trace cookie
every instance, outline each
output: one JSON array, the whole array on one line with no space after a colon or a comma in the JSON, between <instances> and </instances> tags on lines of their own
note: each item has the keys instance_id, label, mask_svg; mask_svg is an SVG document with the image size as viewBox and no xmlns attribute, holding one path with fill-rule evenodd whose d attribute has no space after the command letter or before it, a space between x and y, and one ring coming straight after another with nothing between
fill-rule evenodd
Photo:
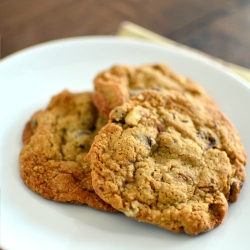
<instances>
[{"instance_id":1,"label":"cookie","mask_svg":"<svg viewBox=\"0 0 250 250\"><path fill-rule=\"evenodd\" d=\"M59 202L65 202L77 204L87 204L96 209L112 212L116 210L98 197L94 191L92 186L90 165L83 160L89 150L95 135L106 122L98 113L92 102L92 93L87 92L85 93L73 94L67 91L65 91L60 94L53 97L46 110L42 110L35 113L26 125L23 134L23 139L24 145L20 154L20 174L25 184L32 190L45 198Z\"/></svg>"},{"instance_id":2,"label":"cookie","mask_svg":"<svg viewBox=\"0 0 250 250\"><path fill-rule=\"evenodd\" d=\"M179 232L183 231L191 235L196 235L210 230L222 223L228 210L228 201L235 202L238 197L245 178L246 153L236 130L224 114L214 105L207 105L188 94L174 91L160 91L148 90L131 98L121 106L117 107L111 111L109 123L102 128L96 137L86 158L91 163L93 187L97 194L105 201L128 216L137 220L154 224L174 232Z\"/></svg>"},{"instance_id":3,"label":"cookie","mask_svg":"<svg viewBox=\"0 0 250 250\"><path fill-rule=\"evenodd\" d=\"M120 105L125 101L129 99L129 97L141 90L153 88L157 88L180 91L181 92L187 92L200 99L213 103L212 99L207 95L205 91L200 85L189 79L172 71L166 64L156 64L154 65L145 65L137 67L132 67L120 65L115 66L98 74L94 80L94 86L95 90L93 98L94 103L103 116L107 119L111 110Z\"/></svg>"}]
</instances>

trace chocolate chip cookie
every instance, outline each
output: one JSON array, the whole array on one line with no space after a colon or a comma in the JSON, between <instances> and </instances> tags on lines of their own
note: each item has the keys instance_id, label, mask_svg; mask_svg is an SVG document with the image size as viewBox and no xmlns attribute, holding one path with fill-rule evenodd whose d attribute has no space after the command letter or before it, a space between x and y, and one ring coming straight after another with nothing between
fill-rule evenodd
<instances>
[{"instance_id":1,"label":"chocolate chip cookie","mask_svg":"<svg viewBox=\"0 0 250 250\"><path fill-rule=\"evenodd\" d=\"M94 208L106 211L117 211L98 197L94 191L92 186L90 165L83 160L89 150L94 137L100 129L107 122L98 113L92 102L92 93L86 92L85 93L73 94L67 91L65 91L60 94L53 97L46 110L39 111L33 115L23 131L23 139L24 145L20 154L20 173L24 182L30 189L39 194L44 198L60 202L65 202L77 204L87 204Z\"/></svg>"},{"instance_id":2,"label":"chocolate chip cookie","mask_svg":"<svg viewBox=\"0 0 250 250\"><path fill-rule=\"evenodd\" d=\"M94 189L101 198L118 210L137 220L154 224L177 233L183 231L191 235L196 235L210 230L222 223L228 210L228 201L235 202L239 196L240 190L245 180L246 153L235 128L224 114L220 111L216 105L208 105L186 93L175 91L160 91L148 90L133 97L121 106L117 107L111 111L109 123L100 130L86 158L91 163L92 173L92 181Z\"/></svg>"},{"instance_id":3,"label":"chocolate chip cookie","mask_svg":"<svg viewBox=\"0 0 250 250\"><path fill-rule=\"evenodd\" d=\"M117 106L121 105L125 101L129 99L129 97L141 90L153 88L158 88L172 90L176 90L182 92L187 92L196 97L213 103L212 99L207 95L203 88L192 80L188 78L176 73L164 64L156 64L152 65L145 65L137 67L132 67L121 65L117 65L100 73L95 77L94 82L95 91L93 99L94 103L103 116L107 118L111 110Z\"/></svg>"}]
</instances>

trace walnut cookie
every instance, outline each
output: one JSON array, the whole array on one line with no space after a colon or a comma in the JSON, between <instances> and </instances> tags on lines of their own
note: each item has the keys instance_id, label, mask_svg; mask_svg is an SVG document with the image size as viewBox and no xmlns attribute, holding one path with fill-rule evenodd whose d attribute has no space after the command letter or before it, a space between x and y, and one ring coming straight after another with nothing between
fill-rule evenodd
<instances>
[{"instance_id":1,"label":"walnut cookie","mask_svg":"<svg viewBox=\"0 0 250 250\"><path fill-rule=\"evenodd\" d=\"M91 163L92 173L92 181L94 189L101 198L118 210L123 212L128 216L137 220L154 224L177 233L183 231L191 235L196 235L210 230L222 223L228 209L228 201L235 202L239 195L241 186L245 180L245 174L246 154L237 132L225 115L214 105L207 105L188 94L174 91L160 91L148 90L133 97L122 105L112 110L108 124L102 128L96 137L86 158Z\"/></svg>"},{"instance_id":2,"label":"walnut cookie","mask_svg":"<svg viewBox=\"0 0 250 250\"><path fill-rule=\"evenodd\" d=\"M95 89L93 99L94 103L102 115L107 119L111 110L126 101L139 90L145 89L156 88L175 90L182 92L187 92L194 96L210 103L214 103L212 100L201 86L188 78L176 73L165 64L155 64L151 65L144 65L137 67L131 67L123 65L117 65L98 74L94 80L94 87Z\"/></svg>"},{"instance_id":3,"label":"walnut cookie","mask_svg":"<svg viewBox=\"0 0 250 250\"><path fill-rule=\"evenodd\" d=\"M99 198L93 190L91 179L91 170L89 164L83 161L86 155L96 134L99 130L106 122L98 113L92 102L92 93L87 92L83 93L73 94L67 91L65 91L60 94L53 97L46 110L39 111L32 116L31 120L27 123L23 133L23 139L24 145L20 154L20 173L25 184L32 190L45 198L59 202L65 202L77 204L87 204L96 209L114 212L116 210Z\"/></svg>"}]
</instances>

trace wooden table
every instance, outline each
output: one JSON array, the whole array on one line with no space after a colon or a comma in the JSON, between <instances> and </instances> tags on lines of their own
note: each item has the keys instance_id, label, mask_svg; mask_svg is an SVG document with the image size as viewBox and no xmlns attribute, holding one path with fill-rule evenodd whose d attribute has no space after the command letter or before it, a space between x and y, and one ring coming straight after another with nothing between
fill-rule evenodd
<instances>
[{"instance_id":1,"label":"wooden table","mask_svg":"<svg viewBox=\"0 0 250 250\"><path fill-rule=\"evenodd\" d=\"M242 66L250 68L250 0L244 0L153 0L53 0L0 0L1 57L3 58L14 52L32 45L51 40L75 36L98 35L107 35L116 34L119 25L124 21L130 21L178 42L197 49L222 59Z\"/></svg>"}]
</instances>

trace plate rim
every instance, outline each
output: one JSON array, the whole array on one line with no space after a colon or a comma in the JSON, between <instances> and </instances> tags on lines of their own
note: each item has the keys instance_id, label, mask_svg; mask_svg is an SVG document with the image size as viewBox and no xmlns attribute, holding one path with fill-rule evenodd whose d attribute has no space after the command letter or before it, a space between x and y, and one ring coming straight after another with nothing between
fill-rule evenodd
<instances>
[{"instance_id":1,"label":"plate rim","mask_svg":"<svg viewBox=\"0 0 250 250\"><path fill-rule=\"evenodd\" d=\"M249 82L237 74L221 63L217 61L209 55L206 56L203 52L199 53L199 51L193 51L191 47L189 51L188 49L184 48L181 43L180 46L172 44L164 44L149 40L141 38L122 37L114 35L91 35L87 36L77 36L62 38L51 40L36 44L32 45L17 51L5 57L0 60L0 71L2 65L4 65L10 61L15 59L15 58L37 50L43 49L52 46L57 46L60 44L65 44L73 42L91 42L89 41L100 42L100 41L111 42L109 41L115 42L120 41L118 42L134 43L140 45L154 46L155 47L162 48L174 51L176 53L181 53L196 60L198 60L214 68L222 71L226 74L240 82L246 87L250 90L250 86Z\"/></svg>"}]
</instances>

